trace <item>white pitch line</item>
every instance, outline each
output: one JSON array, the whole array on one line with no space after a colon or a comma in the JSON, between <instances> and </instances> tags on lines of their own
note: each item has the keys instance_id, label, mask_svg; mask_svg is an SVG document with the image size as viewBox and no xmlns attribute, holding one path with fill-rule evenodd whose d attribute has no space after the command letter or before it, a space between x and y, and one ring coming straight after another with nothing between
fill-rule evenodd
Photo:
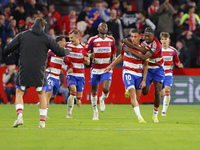
<instances>
[{"instance_id":1,"label":"white pitch line","mask_svg":"<svg viewBox=\"0 0 200 150\"><path fill-rule=\"evenodd\" d=\"M193 128L181 129L173 128L169 129L151 128L130 128L132 129L126 128L48 128L48 127L44 129L38 128L22 128L18 127L20 128L0 128L0 130L11 130L9 129L14 130L14 129L21 130L76 130L91 131L138 131L142 130L151 131L173 131L175 130L178 131L176 130L181 131L199 131L200 129L198 128Z\"/></svg>"}]
</instances>

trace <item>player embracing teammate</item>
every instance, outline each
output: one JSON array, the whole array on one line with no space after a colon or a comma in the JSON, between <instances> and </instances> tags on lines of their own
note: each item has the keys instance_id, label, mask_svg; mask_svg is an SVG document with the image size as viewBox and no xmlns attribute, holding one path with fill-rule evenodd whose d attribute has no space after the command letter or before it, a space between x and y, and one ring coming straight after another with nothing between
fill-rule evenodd
<instances>
[{"instance_id":1,"label":"player embracing teammate","mask_svg":"<svg viewBox=\"0 0 200 150\"><path fill-rule=\"evenodd\" d=\"M134 56L139 58L144 61L145 60L149 58L148 68L148 72L146 82L146 87L144 87L142 91L143 93L143 95L147 95L150 90L150 88L153 80L155 88L154 110L153 111L152 121L156 123L159 123L158 116L159 107L161 99L161 94L162 86L164 79L165 75L164 70L164 61L162 57L162 47L160 43L154 36L154 30L149 27L147 27L144 32L144 40L141 44L142 47L140 47L134 44L130 43L127 39L123 41L123 42L128 46L124 47L124 51L127 52L132 53ZM133 48L138 50L144 54L140 54L136 52L129 48Z\"/></svg>"}]
</instances>

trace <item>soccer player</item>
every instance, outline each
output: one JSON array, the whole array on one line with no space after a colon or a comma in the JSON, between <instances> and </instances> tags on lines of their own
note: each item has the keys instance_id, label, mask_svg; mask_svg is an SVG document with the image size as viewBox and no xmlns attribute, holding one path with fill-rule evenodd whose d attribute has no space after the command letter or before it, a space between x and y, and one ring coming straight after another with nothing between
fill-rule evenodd
<instances>
[{"instance_id":1,"label":"soccer player","mask_svg":"<svg viewBox=\"0 0 200 150\"><path fill-rule=\"evenodd\" d=\"M67 83L70 90L70 95L68 99L68 105L67 114L66 118L72 118L72 112L74 104L74 99L76 99L76 103L80 108L81 102L81 100L85 82L84 71L84 62L87 66L88 65L90 64L90 60L89 57L86 57L87 53L85 50L85 48L80 42L79 38L80 36L78 30L71 30L69 33L69 38L70 42L67 43L65 47L70 49L70 53L68 57L71 62L73 66L73 72L67 74Z\"/></svg>"},{"instance_id":2,"label":"soccer player","mask_svg":"<svg viewBox=\"0 0 200 150\"><path fill-rule=\"evenodd\" d=\"M73 71L73 67L71 63L68 58L69 57L62 57L56 56L50 49L47 56L48 61L47 59L46 75L47 73L47 86L45 88L46 93L47 107L47 111L49 106L50 101L52 101L56 96L58 92L59 88L59 76L61 72L61 68L64 63L69 66L68 73L74 72ZM66 42L65 37L63 36L57 36L55 39L57 43L58 43L60 47L65 48Z\"/></svg>"},{"instance_id":3,"label":"soccer player","mask_svg":"<svg viewBox=\"0 0 200 150\"><path fill-rule=\"evenodd\" d=\"M125 43L128 47L126 47L124 47L124 51L132 53L134 56L139 58L144 61L145 60L149 58L148 68L148 72L146 82L146 87L144 87L142 91L143 95L147 95L150 90L150 88L153 80L155 88L155 90L154 109L152 118L153 122L158 123L159 123L158 117L157 117L159 109L159 107L161 99L161 94L162 86L164 79L165 75L163 65L164 65L164 61L162 57L162 47L160 43L154 36L154 30L149 27L147 27L144 32L145 32L144 37L145 40L140 45L144 47L140 47L131 43L130 43L128 39L125 39L124 42ZM143 54L136 53L136 52L129 48L127 48L130 47L138 50L142 52Z\"/></svg>"},{"instance_id":4,"label":"soccer player","mask_svg":"<svg viewBox=\"0 0 200 150\"><path fill-rule=\"evenodd\" d=\"M169 45L170 41L170 37L169 33L165 32L161 32L160 35L160 39L162 46L162 54L164 61L165 78L163 84L163 90L161 92L161 96L164 96L163 105L162 114L160 115L165 116L166 116L166 112L170 102L171 97L170 96L170 92L172 87L173 79L173 67L174 61L179 68L183 68L183 65L180 61L177 55L177 50L173 47Z\"/></svg>"},{"instance_id":5,"label":"soccer player","mask_svg":"<svg viewBox=\"0 0 200 150\"><path fill-rule=\"evenodd\" d=\"M142 89L143 88L146 86L146 79L148 68L148 59L147 61L143 61L134 56L129 53L124 52L124 47L127 45L123 44L121 49L121 53L105 70L105 72L109 72L114 66L123 60L123 72L122 74L124 83L126 88L130 94L131 99L131 103L135 112L135 113L138 118L139 123L146 123L146 122L143 118L140 112L138 100L139 100L141 95ZM138 45L140 44L141 37L140 32L138 29L133 29L131 32L131 36L130 38L132 43ZM142 53L137 50L132 49L134 51L141 54Z\"/></svg>"},{"instance_id":6,"label":"soccer player","mask_svg":"<svg viewBox=\"0 0 200 150\"><path fill-rule=\"evenodd\" d=\"M103 92L102 90L102 95L99 99L101 113L105 111L105 103L104 101L108 96L111 83L112 75L112 70L108 73L104 71L107 66L109 66L110 62L110 57L112 56L114 60L116 57L116 53L115 40L113 37L106 35L108 28L106 23L100 23L97 30L98 30L99 34L90 38L86 44L86 49L87 53L90 49L92 53L93 54L89 54L91 58L94 58L91 70L90 77L90 82L92 89L91 102L93 109L94 114L93 116L93 120L99 120L99 116L97 106L97 100L98 86L102 80L102 86Z\"/></svg>"},{"instance_id":7,"label":"soccer player","mask_svg":"<svg viewBox=\"0 0 200 150\"><path fill-rule=\"evenodd\" d=\"M67 49L64 49L60 47L56 41L43 32L47 23L43 18L36 18L34 24L31 29L20 33L6 46L4 51L6 56L7 56L18 48L20 48L19 65L17 77L16 82L16 99L15 103L18 119L14 122L13 127L17 127L23 124L23 111L24 107L23 102L23 96L26 88L31 87L36 87L36 91L37 91L40 102L40 106L39 110L40 116L40 120L39 127L45 128L45 120L47 112L47 107L44 87L47 85L46 74L45 72L47 55L49 48L58 56L66 56L71 52Z\"/></svg>"}]
</instances>

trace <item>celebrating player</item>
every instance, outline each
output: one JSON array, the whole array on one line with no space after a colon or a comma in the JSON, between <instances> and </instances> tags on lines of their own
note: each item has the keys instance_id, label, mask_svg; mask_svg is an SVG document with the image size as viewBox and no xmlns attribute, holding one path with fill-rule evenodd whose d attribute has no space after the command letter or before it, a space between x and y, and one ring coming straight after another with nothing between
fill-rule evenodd
<instances>
[{"instance_id":1,"label":"celebrating player","mask_svg":"<svg viewBox=\"0 0 200 150\"><path fill-rule=\"evenodd\" d=\"M68 74L69 73L73 71L73 67L71 63L67 57L62 57L56 56L50 49L47 56L47 58L48 58L46 70L47 76L47 86L45 88L46 94L47 106L47 110L49 106L49 102L53 100L56 96L58 92L59 88L59 76L61 72L61 68L64 62L70 69L68 70ZM63 36L57 36L55 40L59 45L60 47L65 48L66 42L65 37Z\"/></svg>"},{"instance_id":2,"label":"celebrating player","mask_svg":"<svg viewBox=\"0 0 200 150\"><path fill-rule=\"evenodd\" d=\"M58 56L64 56L68 55L70 51L62 48L56 43L56 41L44 33L45 25L48 23L42 18L36 18L34 24L31 29L20 33L6 46L4 51L6 56L13 52L18 48L20 49L19 67L16 82L16 100L15 102L18 119L14 122L13 127L17 127L23 124L23 111L24 107L23 102L23 96L25 91L27 87L36 87L36 91L37 91L40 102L40 106L39 110L40 116L40 120L39 127L45 128L45 122L47 111L47 107L44 87L47 85L45 69L46 65L46 61L48 50L50 49Z\"/></svg>"},{"instance_id":3,"label":"celebrating player","mask_svg":"<svg viewBox=\"0 0 200 150\"><path fill-rule=\"evenodd\" d=\"M162 116L166 116L166 112L170 102L170 91L172 86L173 80L173 74L172 76L173 71L173 67L174 61L179 68L183 68L183 65L180 61L177 55L177 51L174 47L170 46L169 45L170 41L170 37L169 33L165 32L161 32L160 35L160 40L162 44L162 54L164 61L165 78L163 84L163 90L161 92L161 96L165 96L164 97L163 103Z\"/></svg>"},{"instance_id":4,"label":"celebrating player","mask_svg":"<svg viewBox=\"0 0 200 150\"><path fill-rule=\"evenodd\" d=\"M144 55L142 54L137 53L131 49L127 47L124 47L124 51L132 53L134 56L139 58L143 60L145 60L149 58L148 68L148 72L146 82L146 87L144 87L142 91L144 95L147 95L150 90L150 87L152 83L153 80L154 82L155 90L154 109L152 118L153 122L158 123L159 123L158 117L157 116L158 114L161 97L162 84L163 84L164 79L165 75L163 66L164 64L164 62L162 56L162 47L160 43L154 36L154 30L149 27L147 27L144 32L145 32L144 39L146 40L141 43L141 46L145 46L144 47L140 47L129 42L129 40L124 40L125 44L130 47L138 50L145 54Z\"/></svg>"},{"instance_id":5,"label":"celebrating player","mask_svg":"<svg viewBox=\"0 0 200 150\"><path fill-rule=\"evenodd\" d=\"M80 108L81 102L81 100L85 82L84 71L84 62L87 66L88 65L90 64L90 60L89 57L86 57L87 52L85 50L84 46L80 43L79 38L79 33L77 30L73 30L69 32L69 38L70 42L68 44L67 42L66 48L68 48L70 49L70 53L68 57L71 62L73 66L73 72L67 74L67 83L70 90L70 95L68 99L68 103L67 118L72 118L72 112L74 104L74 100L76 97L76 103Z\"/></svg>"},{"instance_id":6,"label":"celebrating player","mask_svg":"<svg viewBox=\"0 0 200 150\"><path fill-rule=\"evenodd\" d=\"M90 79L90 83L92 87L91 103L94 111L93 120L99 120L99 116L97 106L97 98L98 86L102 80L102 86L103 92L102 90L102 95L99 99L101 113L105 111L105 103L104 101L108 96L111 83L112 75L112 70L108 73L104 71L106 67L110 65L110 58L112 54L114 60L116 57L116 52L115 41L113 37L106 35L108 28L106 23L100 23L97 30L98 30L99 34L90 38L86 44L86 49L87 51L91 50L92 52L91 56L89 57L94 58L91 70Z\"/></svg>"},{"instance_id":7,"label":"celebrating player","mask_svg":"<svg viewBox=\"0 0 200 150\"><path fill-rule=\"evenodd\" d=\"M114 66L123 60L123 75L122 73L124 83L127 91L128 90L129 91L131 99L131 103L135 112L135 113L138 118L139 123L146 123L146 121L145 121L140 113L140 111L138 101L141 95L142 89L143 88L146 86L146 79L148 68L148 61L144 61L144 62L141 60L132 55L125 52L124 51L125 44L122 45L121 53L116 59L116 60L111 63L105 70L105 72L109 72ZM140 31L137 29L133 29L131 32L131 42L134 44L139 45L140 43L141 38ZM142 53L137 50L132 49L137 53L141 53L140 54ZM145 73L142 73L142 69L143 67L143 72ZM144 63L143 66L142 68L142 63Z\"/></svg>"}]
</instances>

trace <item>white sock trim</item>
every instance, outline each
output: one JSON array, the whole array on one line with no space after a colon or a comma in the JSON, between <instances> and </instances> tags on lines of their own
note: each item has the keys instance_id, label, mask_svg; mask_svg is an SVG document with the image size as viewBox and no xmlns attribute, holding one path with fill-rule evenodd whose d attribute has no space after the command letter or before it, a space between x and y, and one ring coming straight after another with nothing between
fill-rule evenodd
<instances>
[{"instance_id":1,"label":"white sock trim","mask_svg":"<svg viewBox=\"0 0 200 150\"><path fill-rule=\"evenodd\" d=\"M22 104L17 104L15 105L16 111L19 109L25 110L24 109L24 105Z\"/></svg>"},{"instance_id":2,"label":"white sock trim","mask_svg":"<svg viewBox=\"0 0 200 150\"><path fill-rule=\"evenodd\" d=\"M133 108L137 117L138 117L138 119L142 118L141 113L140 115L140 110L139 106L137 106Z\"/></svg>"},{"instance_id":3,"label":"white sock trim","mask_svg":"<svg viewBox=\"0 0 200 150\"><path fill-rule=\"evenodd\" d=\"M45 115L46 117L47 113L47 109L40 109L39 107L39 114L41 115Z\"/></svg>"}]
</instances>

